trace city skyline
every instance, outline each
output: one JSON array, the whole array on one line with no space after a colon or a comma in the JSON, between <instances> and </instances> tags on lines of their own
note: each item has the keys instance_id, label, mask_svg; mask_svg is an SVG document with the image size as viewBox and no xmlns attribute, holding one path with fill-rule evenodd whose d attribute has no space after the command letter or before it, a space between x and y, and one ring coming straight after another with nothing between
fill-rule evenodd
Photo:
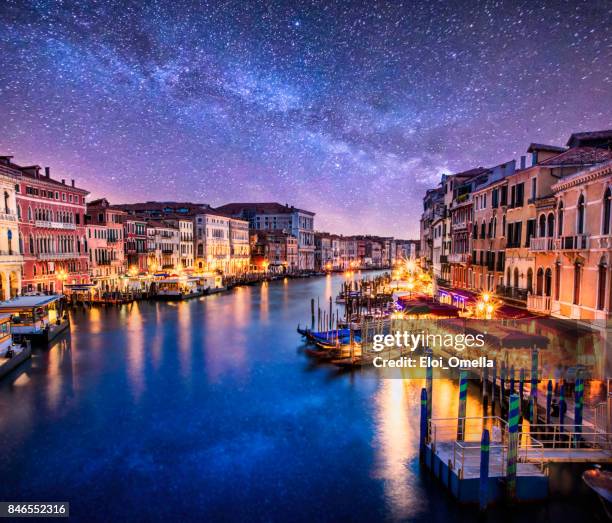
<instances>
[{"instance_id":1,"label":"city skyline","mask_svg":"<svg viewBox=\"0 0 612 523\"><path fill-rule=\"evenodd\" d=\"M612 128L612 90L609 13L605 2L551 2L544 6L500 2L461 6L448 2L409 5L316 3L308 7L266 4L159 2L144 6L125 2L92 3L76 1L63 9L36 2L6 2L0 9L0 154L13 154L17 163L50 165L55 178L76 179L79 185L113 202L153 200L198 201L216 206L233 201L276 201L315 211L318 229L347 234L363 232L406 238L417 238L422 194L439 180L440 174L517 159L532 141L563 145L572 132Z\"/></svg>"}]
</instances>

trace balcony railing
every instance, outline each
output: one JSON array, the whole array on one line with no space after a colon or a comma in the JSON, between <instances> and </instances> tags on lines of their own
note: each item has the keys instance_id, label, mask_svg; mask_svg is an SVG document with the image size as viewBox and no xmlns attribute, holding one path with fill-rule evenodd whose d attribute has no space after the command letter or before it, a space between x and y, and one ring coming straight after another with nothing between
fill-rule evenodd
<instances>
[{"instance_id":1,"label":"balcony railing","mask_svg":"<svg viewBox=\"0 0 612 523\"><path fill-rule=\"evenodd\" d=\"M40 260L58 260L73 259L78 258L85 255L85 253L72 252L70 253L38 253L37 256Z\"/></svg>"},{"instance_id":2,"label":"balcony railing","mask_svg":"<svg viewBox=\"0 0 612 523\"><path fill-rule=\"evenodd\" d=\"M554 242L555 250L565 251L588 250L589 248L589 236L582 234L580 235L564 236L560 238L556 238Z\"/></svg>"},{"instance_id":3,"label":"balcony railing","mask_svg":"<svg viewBox=\"0 0 612 523\"><path fill-rule=\"evenodd\" d=\"M529 294L527 298L527 306L528 310L548 314L551 310L551 296L544 296Z\"/></svg>"},{"instance_id":4,"label":"balcony railing","mask_svg":"<svg viewBox=\"0 0 612 523\"><path fill-rule=\"evenodd\" d=\"M74 230L76 227L74 223L68 223L52 221L40 220L35 220L35 227L47 228L58 229L70 230Z\"/></svg>"},{"instance_id":5,"label":"balcony railing","mask_svg":"<svg viewBox=\"0 0 612 523\"><path fill-rule=\"evenodd\" d=\"M471 258L471 255L467 253L453 253L448 255L448 262L451 263L469 263Z\"/></svg>"},{"instance_id":6,"label":"balcony railing","mask_svg":"<svg viewBox=\"0 0 612 523\"><path fill-rule=\"evenodd\" d=\"M508 286L498 285L496 291L498 295L503 297L525 302L527 301L527 295L528 293L526 289L522 289L515 287Z\"/></svg>"},{"instance_id":7,"label":"balcony railing","mask_svg":"<svg viewBox=\"0 0 612 523\"><path fill-rule=\"evenodd\" d=\"M554 251L554 239L550 237L541 237L539 238L531 238L529 248L532 251L536 251L540 252L545 251Z\"/></svg>"},{"instance_id":8,"label":"balcony railing","mask_svg":"<svg viewBox=\"0 0 612 523\"><path fill-rule=\"evenodd\" d=\"M17 218L16 214L10 213L1 213L0 211L0 221L16 222Z\"/></svg>"}]
</instances>

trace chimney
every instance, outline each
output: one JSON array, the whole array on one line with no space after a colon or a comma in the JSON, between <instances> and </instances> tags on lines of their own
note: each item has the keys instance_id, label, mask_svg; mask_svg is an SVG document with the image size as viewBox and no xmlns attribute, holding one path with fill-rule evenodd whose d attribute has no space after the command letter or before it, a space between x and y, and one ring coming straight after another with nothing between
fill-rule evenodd
<instances>
[{"instance_id":1,"label":"chimney","mask_svg":"<svg viewBox=\"0 0 612 523\"><path fill-rule=\"evenodd\" d=\"M46 178L50 178L50 167L46 166L48 167L45 167L45 176Z\"/></svg>"},{"instance_id":2,"label":"chimney","mask_svg":"<svg viewBox=\"0 0 612 523\"><path fill-rule=\"evenodd\" d=\"M521 169L525 169L526 167L526 158L524 155L520 157L520 163Z\"/></svg>"},{"instance_id":3,"label":"chimney","mask_svg":"<svg viewBox=\"0 0 612 523\"><path fill-rule=\"evenodd\" d=\"M75 187L75 180L73 179L71 179L71 186L74 187Z\"/></svg>"},{"instance_id":4,"label":"chimney","mask_svg":"<svg viewBox=\"0 0 612 523\"><path fill-rule=\"evenodd\" d=\"M61 182L64 186L65 184L65 179L62 179Z\"/></svg>"}]
</instances>

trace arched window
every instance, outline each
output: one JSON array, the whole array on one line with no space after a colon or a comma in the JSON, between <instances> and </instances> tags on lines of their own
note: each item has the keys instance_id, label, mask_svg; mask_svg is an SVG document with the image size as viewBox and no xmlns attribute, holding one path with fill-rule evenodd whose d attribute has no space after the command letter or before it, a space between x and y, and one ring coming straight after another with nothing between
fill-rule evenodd
<instances>
[{"instance_id":1,"label":"arched window","mask_svg":"<svg viewBox=\"0 0 612 523\"><path fill-rule=\"evenodd\" d=\"M543 270L541 267L537 270L536 277L536 294L540 296L543 294L544 274Z\"/></svg>"},{"instance_id":2,"label":"arched window","mask_svg":"<svg viewBox=\"0 0 612 523\"><path fill-rule=\"evenodd\" d=\"M574 287L573 300L573 304L579 305L580 301L581 279L581 265L578 261L574 265Z\"/></svg>"},{"instance_id":3,"label":"arched window","mask_svg":"<svg viewBox=\"0 0 612 523\"><path fill-rule=\"evenodd\" d=\"M497 221L496 217L494 217L492 223L493 223L492 228L492 237L497 237Z\"/></svg>"},{"instance_id":4,"label":"arched window","mask_svg":"<svg viewBox=\"0 0 612 523\"><path fill-rule=\"evenodd\" d=\"M539 220L539 229L538 236L541 237L545 237L546 235L546 219L544 214L541 214Z\"/></svg>"},{"instance_id":5,"label":"arched window","mask_svg":"<svg viewBox=\"0 0 612 523\"><path fill-rule=\"evenodd\" d=\"M563 236L563 202L559 202L557 214L558 214L558 230L557 234L559 238Z\"/></svg>"},{"instance_id":6,"label":"arched window","mask_svg":"<svg viewBox=\"0 0 612 523\"><path fill-rule=\"evenodd\" d=\"M517 288L518 288L519 284L519 273L518 268L515 268L514 271L514 287Z\"/></svg>"},{"instance_id":7,"label":"arched window","mask_svg":"<svg viewBox=\"0 0 612 523\"><path fill-rule=\"evenodd\" d=\"M547 221L547 236L552 238L554 235L554 215L552 212L548 214Z\"/></svg>"},{"instance_id":8,"label":"arched window","mask_svg":"<svg viewBox=\"0 0 612 523\"><path fill-rule=\"evenodd\" d=\"M612 193L609 186L605 192L603 201L602 234L606 235L610 233L611 203Z\"/></svg>"},{"instance_id":9,"label":"arched window","mask_svg":"<svg viewBox=\"0 0 612 523\"><path fill-rule=\"evenodd\" d=\"M584 196L585 195L581 194L578 200L577 207L577 234L584 234L585 205Z\"/></svg>"},{"instance_id":10,"label":"arched window","mask_svg":"<svg viewBox=\"0 0 612 523\"><path fill-rule=\"evenodd\" d=\"M481 234L480 236L483 240L486 236L486 227L484 219L481 225Z\"/></svg>"},{"instance_id":11,"label":"arched window","mask_svg":"<svg viewBox=\"0 0 612 523\"><path fill-rule=\"evenodd\" d=\"M506 277L506 284L508 287L511 286L511 271L509 267L508 266Z\"/></svg>"},{"instance_id":12,"label":"arched window","mask_svg":"<svg viewBox=\"0 0 612 523\"><path fill-rule=\"evenodd\" d=\"M527 287L526 287L528 292L533 293L533 271L530 267L527 272Z\"/></svg>"},{"instance_id":13,"label":"arched window","mask_svg":"<svg viewBox=\"0 0 612 523\"><path fill-rule=\"evenodd\" d=\"M20 221L21 219L21 206L19 205L17 205L17 216Z\"/></svg>"},{"instance_id":14,"label":"arched window","mask_svg":"<svg viewBox=\"0 0 612 523\"><path fill-rule=\"evenodd\" d=\"M545 272L544 281L544 292L545 296L549 297L551 296L552 276L552 272L550 268L547 268Z\"/></svg>"},{"instance_id":15,"label":"arched window","mask_svg":"<svg viewBox=\"0 0 612 523\"><path fill-rule=\"evenodd\" d=\"M31 208L32 207L28 206L28 220L31 221L32 219L32 213Z\"/></svg>"},{"instance_id":16,"label":"arched window","mask_svg":"<svg viewBox=\"0 0 612 523\"><path fill-rule=\"evenodd\" d=\"M606 286L606 281L607 269L606 265L605 260L602 260L598 266L598 281L597 304L597 310L603 310L605 306Z\"/></svg>"}]
</instances>

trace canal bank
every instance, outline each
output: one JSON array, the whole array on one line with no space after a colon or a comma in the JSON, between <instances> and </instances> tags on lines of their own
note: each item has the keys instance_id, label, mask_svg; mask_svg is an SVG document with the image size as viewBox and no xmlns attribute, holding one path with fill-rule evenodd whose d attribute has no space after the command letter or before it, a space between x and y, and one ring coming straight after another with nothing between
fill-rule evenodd
<instances>
[{"instance_id":1,"label":"canal bank","mask_svg":"<svg viewBox=\"0 0 612 523\"><path fill-rule=\"evenodd\" d=\"M0 384L0 445L0 476L3 480L3 499L70 500L72 520L78 521L179 519L185 520L302 521L476 521L479 515L472 509L458 506L440 485L421 470L418 458L419 393L424 380L373 379L365 373L348 373L316 364L299 354L305 349L295 334L295 325L309 313L308 302L314 296L336 296L345 277L341 274L326 277L272 282L179 303L139 303L108 309L75 310L71 314L71 335L47 351L35 350L31 362ZM550 521L582 516L584 499L562 499L490 514L491 519L503 515L505 521ZM457 384L449 380L434 380L434 418L457 415ZM480 392L475 385L468 390L467 415L481 415Z\"/></svg>"}]
</instances>

